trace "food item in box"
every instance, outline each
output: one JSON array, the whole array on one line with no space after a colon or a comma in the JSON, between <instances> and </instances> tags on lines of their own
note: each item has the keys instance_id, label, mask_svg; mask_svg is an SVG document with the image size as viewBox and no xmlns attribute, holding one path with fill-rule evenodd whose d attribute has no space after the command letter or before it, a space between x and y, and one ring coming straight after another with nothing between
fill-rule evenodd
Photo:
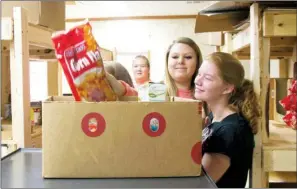
<instances>
[{"instance_id":1,"label":"food item in box","mask_svg":"<svg viewBox=\"0 0 297 189\"><path fill-rule=\"evenodd\" d=\"M74 97L76 101L113 101L117 100L117 96L110 85L106 77L102 59L100 54L99 47L93 36L91 26L89 22L84 22L66 31L60 31L53 34L52 39L56 51L56 55L62 67Z\"/></svg>"},{"instance_id":2,"label":"food item in box","mask_svg":"<svg viewBox=\"0 0 297 189\"><path fill-rule=\"evenodd\" d=\"M148 84L143 86L138 89L138 95L139 101L159 102L163 102L168 100L167 95L167 88L165 84L164 83L160 83L150 82Z\"/></svg>"},{"instance_id":3,"label":"food item in box","mask_svg":"<svg viewBox=\"0 0 297 189\"><path fill-rule=\"evenodd\" d=\"M138 87L138 92L137 90L138 94L138 101L148 102L149 100L148 91L149 87L149 83L145 83L147 84L144 84Z\"/></svg>"}]
</instances>

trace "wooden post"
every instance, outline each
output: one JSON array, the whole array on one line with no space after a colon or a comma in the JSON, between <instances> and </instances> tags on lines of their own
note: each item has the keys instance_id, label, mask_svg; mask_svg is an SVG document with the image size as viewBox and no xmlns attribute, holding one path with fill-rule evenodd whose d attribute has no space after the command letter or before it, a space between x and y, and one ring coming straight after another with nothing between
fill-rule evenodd
<instances>
[{"instance_id":1,"label":"wooden post","mask_svg":"<svg viewBox=\"0 0 297 189\"><path fill-rule=\"evenodd\" d=\"M31 147L31 134L30 111L30 90L29 67L29 50L28 31L28 27L27 14L26 10L19 7L13 8L14 30L14 41L10 45L10 62L11 84L12 113L12 132L13 140L16 141L19 148Z\"/></svg>"},{"instance_id":2,"label":"wooden post","mask_svg":"<svg viewBox=\"0 0 297 189\"><path fill-rule=\"evenodd\" d=\"M270 38L263 38L261 19L262 18L261 11L258 3L254 3L250 8L250 35L251 39L250 52L251 58L250 67L251 71L250 73L250 77L253 81L255 90L259 98L261 107L261 111L262 115L259 121L258 132L255 136L255 146L253 159L252 176L252 186L250 187L257 188L268 187L268 179L267 175L264 171L263 164L263 154L262 149L263 141L267 140L265 129L266 124L265 115L269 112L265 112L265 108L267 88L269 83L269 62L270 42Z\"/></svg>"},{"instance_id":3,"label":"wooden post","mask_svg":"<svg viewBox=\"0 0 297 189\"><path fill-rule=\"evenodd\" d=\"M224 34L224 46L221 46L221 50L220 51L232 54L232 47L233 49L232 44L232 34L227 32L225 33Z\"/></svg>"},{"instance_id":4,"label":"wooden post","mask_svg":"<svg viewBox=\"0 0 297 189\"><path fill-rule=\"evenodd\" d=\"M56 61L48 61L47 64L47 76L48 92L48 96L55 96L59 95L59 90L60 86L59 79L59 63Z\"/></svg>"}]
</instances>

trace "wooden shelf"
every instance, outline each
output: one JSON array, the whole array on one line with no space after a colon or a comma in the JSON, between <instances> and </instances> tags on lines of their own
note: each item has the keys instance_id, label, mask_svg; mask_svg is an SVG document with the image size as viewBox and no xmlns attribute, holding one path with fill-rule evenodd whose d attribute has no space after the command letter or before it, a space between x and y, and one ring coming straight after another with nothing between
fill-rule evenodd
<instances>
[{"instance_id":1,"label":"wooden shelf","mask_svg":"<svg viewBox=\"0 0 297 189\"><path fill-rule=\"evenodd\" d=\"M270 136L268 142L263 144L263 149L266 150L296 150L296 130L294 130L291 128L290 128L283 123L271 120L270 121L270 126L269 130L270 132Z\"/></svg>"},{"instance_id":2,"label":"wooden shelf","mask_svg":"<svg viewBox=\"0 0 297 189\"><path fill-rule=\"evenodd\" d=\"M272 183L284 183L282 182L292 183L297 182L297 173L295 172L269 172L269 182Z\"/></svg>"},{"instance_id":3,"label":"wooden shelf","mask_svg":"<svg viewBox=\"0 0 297 189\"><path fill-rule=\"evenodd\" d=\"M270 136L268 142L263 144L264 158L264 170L268 172L277 172L281 171L290 172L296 172L296 130L289 128L284 124L280 122L274 121L270 121Z\"/></svg>"},{"instance_id":4,"label":"wooden shelf","mask_svg":"<svg viewBox=\"0 0 297 189\"><path fill-rule=\"evenodd\" d=\"M1 132L1 140L3 144L8 144L17 143L13 140L12 133L12 125L11 121L3 120L1 122L3 130ZM42 136L42 126L32 126L31 138L33 139Z\"/></svg>"}]
</instances>

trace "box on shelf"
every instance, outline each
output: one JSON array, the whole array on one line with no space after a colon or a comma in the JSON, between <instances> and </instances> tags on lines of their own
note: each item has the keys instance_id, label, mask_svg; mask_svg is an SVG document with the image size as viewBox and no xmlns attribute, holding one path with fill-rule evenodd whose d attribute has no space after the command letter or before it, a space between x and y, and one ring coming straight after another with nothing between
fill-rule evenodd
<instances>
[{"instance_id":1,"label":"box on shelf","mask_svg":"<svg viewBox=\"0 0 297 189\"><path fill-rule=\"evenodd\" d=\"M173 98L166 102L138 102L138 97L126 97L114 102L75 102L73 96L63 97L52 97L42 103L42 120L43 124L42 141L43 145L42 162L42 176L45 178L106 178L111 177L115 178L124 177L164 177L197 176L201 175L201 144L202 132L201 103L197 101L186 101L185 99Z\"/></svg>"},{"instance_id":2,"label":"box on shelf","mask_svg":"<svg viewBox=\"0 0 297 189\"><path fill-rule=\"evenodd\" d=\"M54 30L64 30L65 28L65 1L2 1L1 4L1 11L2 17L12 17L13 15L13 7L21 7L27 10L28 20L29 23L32 23L38 25L44 26L50 28Z\"/></svg>"}]
</instances>

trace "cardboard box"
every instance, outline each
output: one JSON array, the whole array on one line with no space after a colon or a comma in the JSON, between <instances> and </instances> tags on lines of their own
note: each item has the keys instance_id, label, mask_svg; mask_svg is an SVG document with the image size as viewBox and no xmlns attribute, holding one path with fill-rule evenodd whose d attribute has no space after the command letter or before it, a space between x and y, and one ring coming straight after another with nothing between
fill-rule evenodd
<instances>
[{"instance_id":1,"label":"cardboard box","mask_svg":"<svg viewBox=\"0 0 297 189\"><path fill-rule=\"evenodd\" d=\"M245 11L240 11L238 12L229 12L223 13L205 14L201 14L199 13L196 18L195 31L195 33L216 32L227 31L232 32L230 31L235 31L237 27L247 19L249 15L249 13Z\"/></svg>"},{"instance_id":2,"label":"cardboard box","mask_svg":"<svg viewBox=\"0 0 297 189\"><path fill-rule=\"evenodd\" d=\"M34 24L43 26L48 27L54 30L64 30L65 28L65 1L2 1L1 4L1 11L2 17L12 17L13 15L13 7L21 7L27 10L28 22Z\"/></svg>"},{"instance_id":3,"label":"cardboard box","mask_svg":"<svg viewBox=\"0 0 297 189\"><path fill-rule=\"evenodd\" d=\"M202 121L200 111L201 103L196 101L189 101L179 102L179 99L171 98L171 102L137 102L137 97L133 98L124 98L120 101L112 102L75 102L72 96L67 97L53 97L43 102L42 111L42 120L43 124L42 139L43 148L42 159L42 174L44 178L90 178L145 177L164 177L197 176L201 175L201 153Z\"/></svg>"}]
</instances>

